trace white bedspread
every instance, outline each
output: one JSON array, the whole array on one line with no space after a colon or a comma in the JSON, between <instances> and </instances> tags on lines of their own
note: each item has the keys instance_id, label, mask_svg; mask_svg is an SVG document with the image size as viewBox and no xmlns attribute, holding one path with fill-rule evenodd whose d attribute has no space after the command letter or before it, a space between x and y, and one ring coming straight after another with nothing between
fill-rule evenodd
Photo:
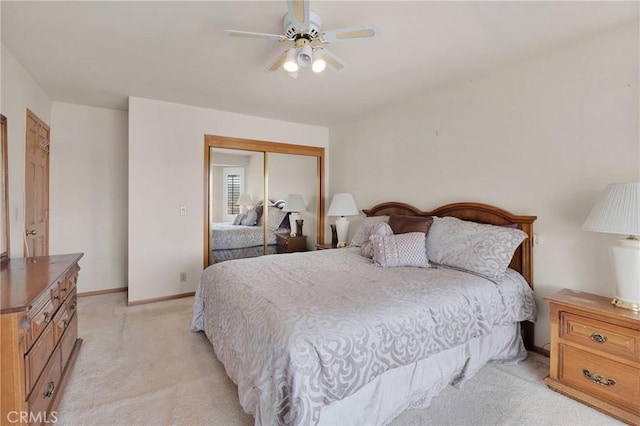
<instances>
[{"instance_id":1,"label":"white bedspread","mask_svg":"<svg viewBox=\"0 0 640 426\"><path fill-rule=\"evenodd\" d=\"M207 268L197 289L192 324L193 331L204 330L231 379L237 384L242 408L256 417L256 424L317 424L322 407L347 397L387 370L412 363L489 333L494 326L535 319L535 304L532 292L522 277L514 271L508 271L507 278L498 285L477 276L446 268L379 268L353 248L261 257L220 263Z\"/></svg>"}]
</instances>

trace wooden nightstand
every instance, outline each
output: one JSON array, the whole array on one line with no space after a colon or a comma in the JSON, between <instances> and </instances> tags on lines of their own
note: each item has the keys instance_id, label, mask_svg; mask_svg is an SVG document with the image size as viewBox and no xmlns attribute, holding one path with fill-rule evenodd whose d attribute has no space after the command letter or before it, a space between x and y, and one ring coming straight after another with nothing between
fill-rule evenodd
<instances>
[{"instance_id":1,"label":"wooden nightstand","mask_svg":"<svg viewBox=\"0 0 640 426\"><path fill-rule=\"evenodd\" d=\"M276 233L277 243L277 254L284 253L300 252L307 251L306 236L297 236L293 237L286 233Z\"/></svg>"},{"instance_id":2,"label":"wooden nightstand","mask_svg":"<svg viewBox=\"0 0 640 426\"><path fill-rule=\"evenodd\" d=\"M640 313L611 306L611 298L566 289L544 299L550 304L551 344L550 374L544 381L552 389L626 422L633 424L640 424Z\"/></svg>"},{"instance_id":3,"label":"wooden nightstand","mask_svg":"<svg viewBox=\"0 0 640 426\"><path fill-rule=\"evenodd\" d=\"M335 249L338 247L335 247L330 244L316 244L316 250L324 250L331 249Z\"/></svg>"}]
</instances>

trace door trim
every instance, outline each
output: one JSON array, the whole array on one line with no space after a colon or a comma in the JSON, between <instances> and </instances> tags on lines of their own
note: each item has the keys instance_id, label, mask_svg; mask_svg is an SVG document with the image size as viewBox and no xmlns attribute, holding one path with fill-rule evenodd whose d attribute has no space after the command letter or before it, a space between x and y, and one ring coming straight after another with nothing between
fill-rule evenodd
<instances>
[{"instance_id":1,"label":"door trim","mask_svg":"<svg viewBox=\"0 0 640 426\"><path fill-rule=\"evenodd\" d=\"M30 207L26 204L26 193L28 190L26 186L27 181L26 174L28 171L28 129L27 124L29 118L33 120L38 124L39 128L45 128L47 134L46 147L41 148L47 152L46 161L46 177L47 181L46 190L46 197L44 194L42 199L46 199L44 227L45 231L44 255L49 255L49 239L50 229L49 230L50 185L50 129L49 125L38 117L37 115L27 108L26 111L25 126L25 200L24 223L24 229L22 230L23 242L23 256L26 256L28 252L27 242L24 235L27 225L26 221L27 217L27 213L26 209Z\"/></svg>"}]
</instances>

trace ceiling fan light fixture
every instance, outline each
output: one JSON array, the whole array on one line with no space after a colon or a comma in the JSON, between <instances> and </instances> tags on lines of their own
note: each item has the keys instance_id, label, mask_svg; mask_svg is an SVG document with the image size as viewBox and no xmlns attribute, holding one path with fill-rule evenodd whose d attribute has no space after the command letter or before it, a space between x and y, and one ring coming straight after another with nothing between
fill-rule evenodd
<instances>
[{"instance_id":1,"label":"ceiling fan light fixture","mask_svg":"<svg viewBox=\"0 0 640 426\"><path fill-rule=\"evenodd\" d=\"M314 52L314 54L313 58L314 58L312 66L312 70L317 73L323 72L326 67L326 62L323 58L323 56L322 49L320 49Z\"/></svg>"},{"instance_id":2,"label":"ceiling fan light fixture","mask_svg":"<svg viewBox=\"0 0 640 426\"><path fill-rule=\"evenodd\" d=\"M308 67L312 62L313 55L311 46L306 43L298 48L297 60L297 64L302 67Z\"/></svg>"},{"instance_id":3,"label":"ceiling fan light fixture","mask_svg":"<svg viewBox=\"0 0 640 426\"><path fill-rule=\"evenodd\" d=\"M290 48L287 52L286 59L283 65L283 67L287 72L292 73L297 73L299 67L297 62L296 55L296 49L294 48Z\"/></svg>"}]
</instances>

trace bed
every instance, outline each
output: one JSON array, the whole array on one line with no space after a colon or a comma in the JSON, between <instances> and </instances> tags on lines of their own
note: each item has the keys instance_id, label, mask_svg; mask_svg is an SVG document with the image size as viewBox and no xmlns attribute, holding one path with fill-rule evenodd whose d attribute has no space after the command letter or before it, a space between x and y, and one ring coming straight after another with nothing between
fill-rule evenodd
<instances>
[{"instance_id":1,"label":"bed","mask_svg":"<svg viewBox=\"0 0 640 426\"><path fill-rule=\"evenodd\" d=\"M260 256L264 254L264 245L265 231L263 224L262 205L250 210L237 218L237 222L215 222L211 224L211 263L216 263L228 260ZM276 206L270 206L266 225L267 239L267 254L273 254L277 252L277 244L276 233L283 232L290 232L288 215ZM255 211L254 219L247 221L245 216Z\"/></svg>"},{"instance_id":2,"label":"bed","mask_svg":"<svg viewBox=\"0 0 640 426\"><path fill-rule=\"evenodd\" d=\"M206 269L196 292L192 322L192 331L204 331L230 378L237 384L240 403L244 410L254 416L256 424L386 424L406 408L425 408L442 389L450 384L460 386L488 362L517 363L527 356L524 344L532 346L535 305L532 289L532 255L531 244L534 216L517 216L496 207L475 203L455 203L426 213L404 203L390 202L364 211L371 223L390 217L434 218L432 227L418 239L420 232L368 237L376 249L373 260L363 255L363 246L238 260L214 265ZM447 227L456 219L471 230L477 223L494 225L489 229L501 235L521 233L523 240L511 253L499 278L485 275L451 265L441 243L448 240ZM382 247L391 242L400 248L411 237L442 263L430 261L430 267L380 267L381 262L397 261L401 256L389 249L390 257L379 257L376 242ZM413 260L423 254L410 252Z\"/></svg>"}]
</instances>

